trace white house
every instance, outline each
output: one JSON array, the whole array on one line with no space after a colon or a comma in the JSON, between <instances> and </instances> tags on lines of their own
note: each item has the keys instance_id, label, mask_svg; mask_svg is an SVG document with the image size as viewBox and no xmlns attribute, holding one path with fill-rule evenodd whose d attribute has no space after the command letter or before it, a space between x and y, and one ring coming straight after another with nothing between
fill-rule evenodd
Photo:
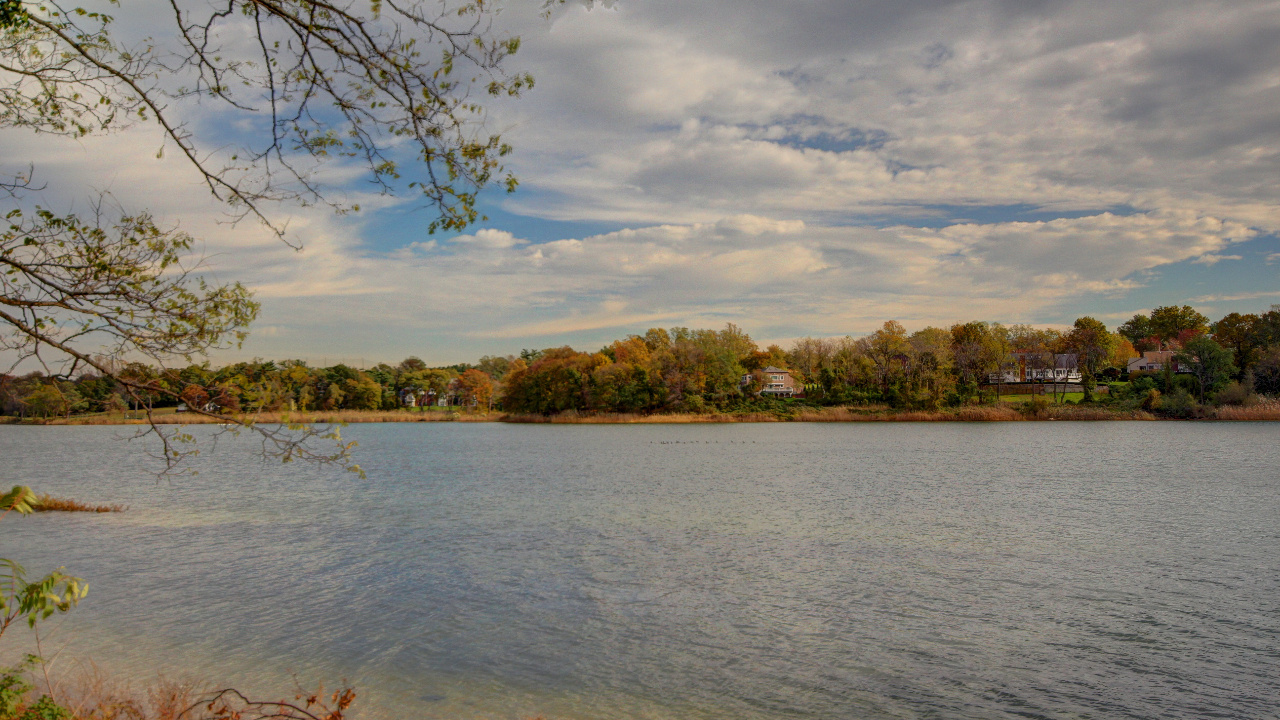
<instances>
[{"instance_id":1,"label":"white house","mask_svg":"<svg viewBox=\"0 0 1280 720\"><path fill-rule=\"evenodd\" d=\"M988 374L988 383L1019 383L1023 382L1044 383L1075 383L1082 381L1082 374L1078 367L1078 356L1073 353L1057 354L1053 356L1052 367L1028 367L1029 353L1013 353L1017 364L1009 364L1000 372Z\"/></svg>"}]
</instances>

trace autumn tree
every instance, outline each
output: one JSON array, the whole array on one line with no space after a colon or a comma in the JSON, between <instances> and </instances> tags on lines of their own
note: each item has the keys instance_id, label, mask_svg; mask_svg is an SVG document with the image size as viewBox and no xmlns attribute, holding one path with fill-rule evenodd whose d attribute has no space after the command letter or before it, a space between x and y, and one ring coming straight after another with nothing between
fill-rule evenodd
<instances>
[{"instance_id":1,"label":"autumn tree","mask_svg":"<svg viewBox=\"0 0 1280 720\"><path fill-rule=\"evenodd\" d=\"M1133 358L1139 357L1139 353L1132 343L1124 336L1116 332L1113 336L1112 348L1108 359L1109 365L1123 369L1127 367L1128 361Z\"/></svg>"},{"instance_id":2,"label":"autumn tree","mask_svg":"<svg viewBox=\"0 0 1280 720\"><path fill-rule=\"evenodd\" d=\"M1193 336L1207 332L1209 328L1209 319L1189 305L1181 306L1164 306L1155 308L1152 312L1150 318L1150 328L1153 335L1160 338L1163 343L1167 346L1178 341L1180 337L1187 339Z\"/></svg>"},{"instance_id":3,"label":"autumn tree","mask_svg":"<svg viewBox=\"0 0 1280 720\"><path fill-rule=\"evenodd\" d=\"M815 379L821 367L828 363L836 350L836 344L831 339L806 337L795 340L787 354L787 367L800 373L806 383L810 382Z\"/></svg>"},{"instance_id":4,"label":"autumn tree","mask_svg":"<svg viewBox=\"0 0 1280 720\"><path fill-rule=\"evenodd\" d=\"M947 330L934 327L926 327L912 334L907 340L911 362L911 374L913 382L921 389L928 392L931 406L936 406L942 397L952 365L951 336Z\"/></svg>"},{"instance_id":5,"label":"autumn tree","mask_svg":"<svg viewBox=\"0 0 1280 720\"><path fill-rule=\"evenodd\" d=\"M503 405L508 409L517 412L552 414L569 410L582 410L587 409L590 395L590 379L595 370L609 363L608 358L600 353L581 353L567 347L545 350L541 356L526 368L513 371L508 376L504 385Z\"/></svg>"},{"instance_id":6,"label":"autumn tree","mask_svg":"<svg viewBox=\"0 0 1280 720\"><path fill-rule=\"evenodd\" d=\"M1020 359L1028 379L1043 378L1046 371L1054 370L1056 364L1055 351L1062 343L1062 333L1052 328L1039 328L1023 324L1016 324L1009 327L1010 342L1012 350Z\"/></svg>"},{"instance_id":7,"label":"autumn tree","mask_svg":"<svg viewBox=\"0 0 1280 720\"><path fill-rule=\"evenodd\" d=\"M1280 304L1272 304L1269 311L1260 315L1256 328L1258 340L1263 347L1280 346Z\"/></svg>"},{"instance_id":8,"label":"autumn tree","mask_svg":"<svg viewBox=\"0 0 1280 720\"><path fill-rule=\"evenodd\" d=\"M1211 330L1213 339L1222 346L1233 351L1236 366L1242 376L1256 360L1257 353L1266 345L1262 318L1255 314L1242 314L1234 312L1227 315L1212 325Z\"/></svg>"},{"instance_id":9,"label":"autumn tree","mask_svg":"<svg viewBox=\"0 0 1280 720\"><path fill-rule=\"evenodd\" d=\"M1150 315L1135 314L1132 318L1119 326L1117 332L1128 340L1138 351L1159 350L1159 339L1155 337L1156 334L1151 323ZM1154 337L1155 343L1150 342Z\"/></svg>"},{"instance_id":10,"label":"autumn tree","mask_svg":"<svg viewBox=\"0 0 1280 720\"><path fill-rule=\"evenodd\" d=\"M1213 391L1228 380L1235 369L1231 351L1224 348L1207 335L1199 335L1187 341L1175 358L1181 368L1188 369L1195 376L1198 385L1200 400L1204 401L1206 392Z\"/></svg>"},{"instance_id":11,"label":"autumn tree","mask_svg":"<svg viewBox=\"0 0 1280 720\"><path fill-rule=\"evenodd\" d=\"M1071 331L1063 339L1063 344L1071 353L1075 354L1077 365L1081 371L1084 391L1086 400L1092 400L1097 375L1109 358L1114 344L1114 337L1102 322L1090 317L1083 317L1076 320Z\"/></svg>"},{"instance_id":12,"label":"autumn tree","mask_svg":"<svg viewBox=\"0 0 1280 720\"><path fill-rule=\"evenodd\" d=\"M887 393L895 369L901 370L905 364L906 357L910 349L905 328L898 321L886 321L880 329L867 336L867 354L876 367L882 391Z\"/></svg>"},{"instance_id":13,"label":"autumn tree","mask_svg":"<svg viewBox=\"0 0 1280 720\"><path fill-rule=\"evenodd\" d=\"M489 375L481 370L474 368L467 370L458 377L457 381L463 404L468 405L488 408L493 394L493 382Z\"/></svg>"},{"instance_id":14,"label":"autumn tree","mask_svg":"<svg viewBox=\"0 0 1280 720\"><path fill-rule=\"evenodd\" d=\"M426 363L416 356L411 356L403 360L396 368L402 372L420 372L427 369Z\"/></svg>"},{"instance_id":15,"label":"autumn tree","mask_svg":"<svg viewBox=\"0 0 1280 720\"><path fill-rule=\"evenodd\" d=\"M1003 358L1008 340L999 338L993 330L993 326L986 322L976 321L967 323L953 325L951 329L952 341L952 348L956 369L966 381L981 382L984 374L995 369Z\"/></svg>"},{"instance_id":16,"label":"autumn tree","mask_svg":"<svg viewBox=\"0 0 1280 720\"><path fill-rule=\"evenodd\" d=\"M1064 338L1064 345L1077 355L1077 362L1082 371L1091 376L1095 376L1110 356L1114 341L1112 335L1103 323L1091 317L1083 317L1076 320L1071 331Z\"/></svg>"},{"instance_id":17,"label":"autumn tree","mask_svg":"<svg viewBox=\"0 0 1280 720\"><path fill-rule=\"evenodd\" d=\"M1273 397L1280 397L1280 345L1275 345L1260 354L1259 359L1250 370L1249 377L1253 389L1256 393Z\"/></svg>"},{"instance_id":18,"label":"autumn tree","mask_svg":"<svg viewBox=\"0 0 1280 720\"><path fill-rule=\"evenodd\" d=\"M495 381L501 381L510 370L512 362L516 359L514 356L486 356L480 358L476 367L480 370L486 373Z\"/></svg>"}]
</instances>

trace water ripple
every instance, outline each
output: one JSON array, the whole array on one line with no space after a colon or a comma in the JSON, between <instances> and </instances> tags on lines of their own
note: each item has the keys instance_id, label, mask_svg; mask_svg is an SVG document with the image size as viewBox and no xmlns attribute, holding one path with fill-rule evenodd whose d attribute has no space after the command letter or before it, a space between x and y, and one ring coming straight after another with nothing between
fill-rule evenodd
<instances>
[{"instance_id":1,"label":"water ripple","mask_svg":"<svg viewBox=\"0 0 1280 720\"><path fill-rule=\"evenodd\" d=\"M110 428L0 428L0 483L26 483L58 495L131 504L129 513L106 517L42 516L6 523L3 549L39 571L62 565L91 579L92 594L58 631L60 640L117 672L145 679L157 670L190 672L277 694L292 678L354 681L361 689L362 718L575 718L1264 718L1280 707L1280 456L1273 424L1056 423L948 425L533 426L420 424L351 427L370 479L257 461L250 443L224 442L202 459L199 477L156 483L145 460Z\"/></svg>"}]
</instances>

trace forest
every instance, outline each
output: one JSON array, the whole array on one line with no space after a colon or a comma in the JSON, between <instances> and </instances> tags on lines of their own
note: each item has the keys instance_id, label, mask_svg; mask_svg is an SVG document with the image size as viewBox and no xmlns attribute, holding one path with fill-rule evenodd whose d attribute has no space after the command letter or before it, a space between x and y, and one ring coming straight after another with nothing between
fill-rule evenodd
<instances>
[{"instance_id":1,"label":"forest","mask_svg":"<svg viewBox=\"0 0 1280 720\"><path fill-rule=\"evenodd\" d=\"M0 376L0 413L17 418L41 419L175 407L226 414L292 411L360 411L441 408L547 415L562 413L724 413L766 411L788 403L821 406L884 406L895 409L927 410L993 402L1003 393L1047 392L1058 402L1072 389L1080 401L1194 416L1197 407L1212 403L1246 404L1280 395L1280 304L1258 314L1232 313L1214 322L1187 305L1159 307L1111 329L1092 317L1080 317L1068 330L977 321L909 331L896 320L863 337L799 338L786 347L774 344L761 348L744 330L731 323L721 329L655 328L617 340L592 352L563 346L481 358L475 362L433 368L414 356L394 365L313 367L300 360L242 362L215 368L207 362L174 368L104 359L127 384L90 372L67 378L36 372ZM1078 375L1073 384L1020 388L1004 378L1031 377L1031 368L1062 366L1065 361ZM761 394L769 367L786 370L803 389L799 397L781 399ZM1129 361L1145 352L1166 354L1171 360L1158 372L1129 372Z\"/></svg>"}]
</instances>

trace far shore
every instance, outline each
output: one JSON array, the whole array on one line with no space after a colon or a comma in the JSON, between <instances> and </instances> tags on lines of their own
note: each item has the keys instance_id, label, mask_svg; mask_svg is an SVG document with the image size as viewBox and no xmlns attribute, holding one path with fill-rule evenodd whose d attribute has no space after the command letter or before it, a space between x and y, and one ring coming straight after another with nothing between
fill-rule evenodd
<instances>
[{"instance_id":1,"label":"far shore","mask_svg":"<svg viewBox=\"0 0 1280 720\"><path fill-rule=\"evenodd\" d=\"M552 424L681 424L704 423L817 422L998 422L1021 421L1145 421L1190 419L1224 421L1280 421L1280 406L1269 404L1254 407L1226 406L1215 408L1199 418L1172 418L1138 410L1120 410L1098 405L1053 405L1031 413L1020 409L1015 404L974 406L935 410L894 410L883 406L817 407L799 406L779 412L715 413L670 413L636 414L566 412L547 416L476 410L453 411L444 409L387 411L269 412L235 416L247 422L266 424L294 423L332 424L419 422L494 422ZM42 419L0 417L0 423L35 425L146 425L148 421L143 413L114 413ZM154 411L152 420L157 424L172 425L224 424L223 420L192 413L177 413L168 409Z\"/></svg>"}]
</instances>

